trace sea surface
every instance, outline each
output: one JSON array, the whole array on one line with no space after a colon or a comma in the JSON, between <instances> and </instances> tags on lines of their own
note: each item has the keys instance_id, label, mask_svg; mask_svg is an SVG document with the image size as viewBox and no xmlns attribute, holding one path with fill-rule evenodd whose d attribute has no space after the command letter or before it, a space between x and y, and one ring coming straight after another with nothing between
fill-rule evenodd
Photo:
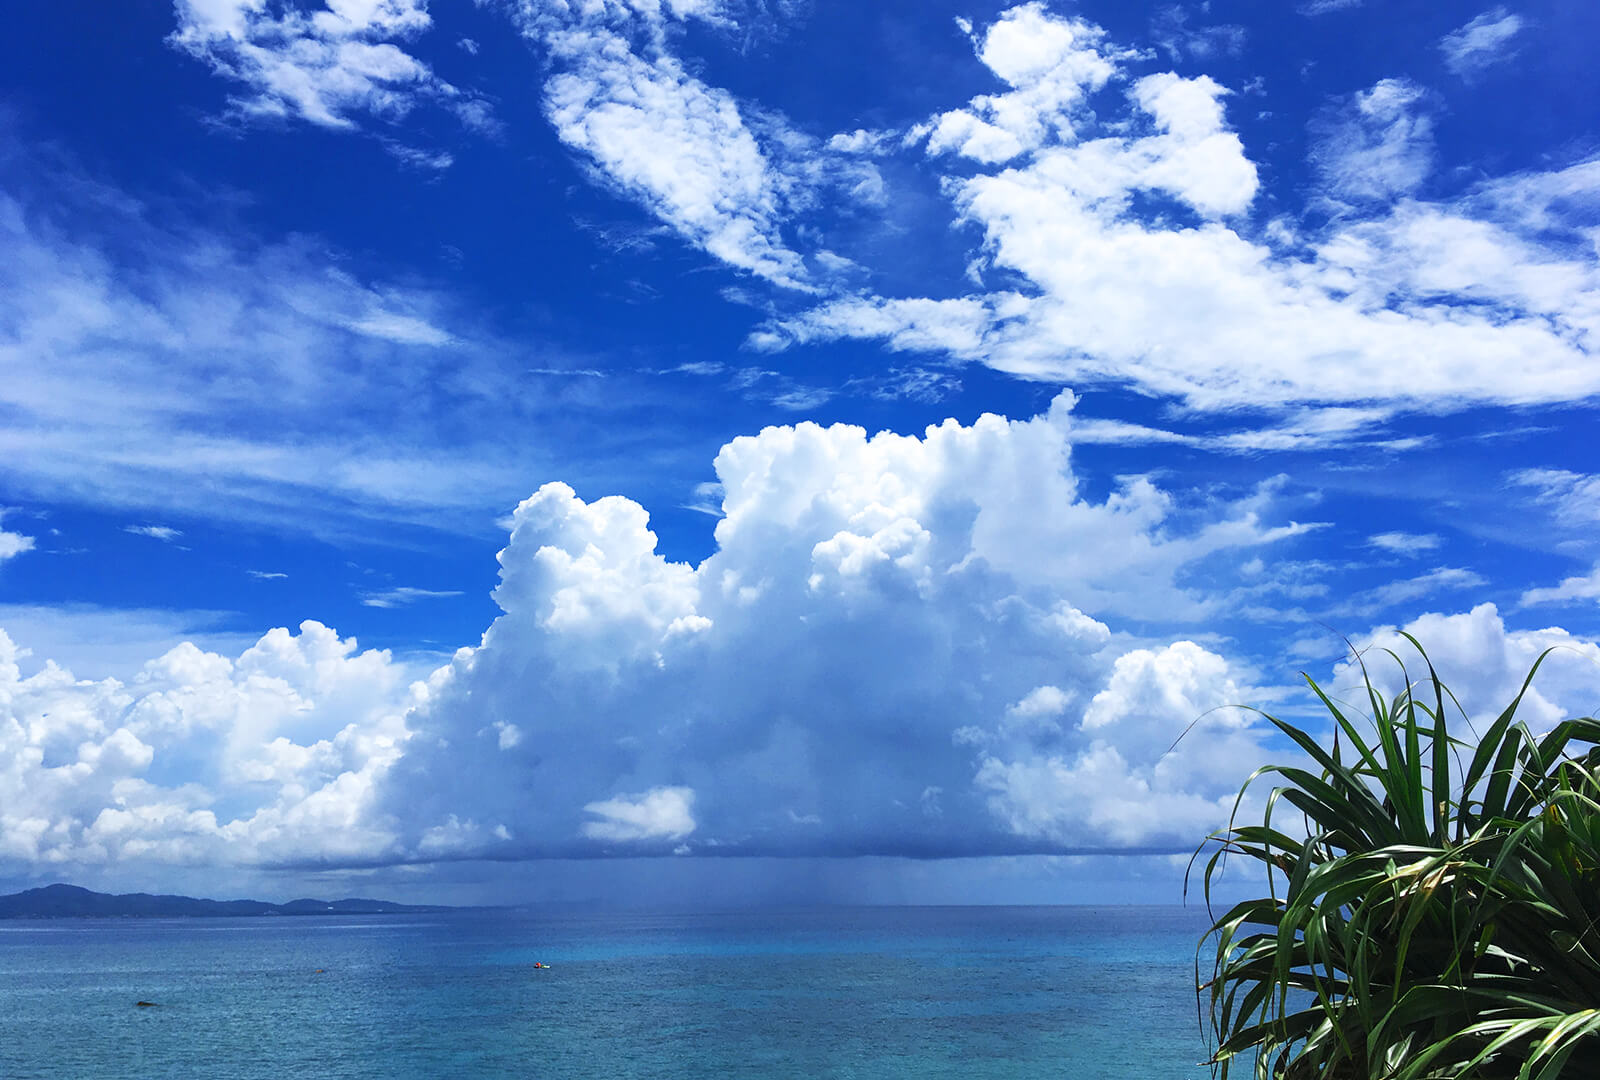
<instances>
[{"instance_id":1,"label":"sea surface","mask_svg":"<svg viewBox=\"0 0 1600 1080\"><path fill-rule=\"evenodd\" d=\"M1206 923L1203 910L1153 907L909 908L882 907L698 914L458 912L444 915L165 920L0 921L0 1078L93 1078L642 1078L1066 1078L1070 1080L1197 1080L1208 1075L1193 990L1195 945Z\"/></svg>"}]
</instances>

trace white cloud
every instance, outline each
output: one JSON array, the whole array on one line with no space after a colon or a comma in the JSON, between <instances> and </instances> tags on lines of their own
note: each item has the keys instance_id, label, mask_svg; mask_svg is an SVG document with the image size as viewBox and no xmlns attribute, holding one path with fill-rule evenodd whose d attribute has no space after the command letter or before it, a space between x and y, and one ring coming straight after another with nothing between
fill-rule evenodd
<instances>
[{"instance_id":1,"label":"white cloud","mask_svg":"<svg viewBox=\"0 0 1600 1080\"><path fill-rule=\"evenodd\" d=\"M1243 689L1234 679L1224 658L1184 640L1157 651L1136 650L1117 658L1107 687L1096 694L1082 717L1081 729L1087 743L1072 753L1044 752L998 754L985 757L975 782L989 793L989 806L1017 834L1067 844L1108 847L1133 846L1171 831L1202 835L1227 813L1242 781L1240 762L1263 762L1262 735L1242 705L1260 697L1258 691Z\"/></svg>"},{"instance_id":2,"label":"white cloud","mask_svg":"<svg viewBox=\"0 0 1600 1080\"><path fill-rule=\"evenodd\" d=\"M1575 473L1569 470L1541 468L1518 471L1511 478L1513 484L1534 488L1538 501L1551 507L1555 520L1561 525L1573 528L1586 528L1600 522L1600 475Z\"/></svg>"},{"instance_id":3,"label":"white cloud","mask_svg":"<svg viewBox=\"0 0 1600 1080\"><path fill-rule=\"evenodd\" d=\"M422 600L457 597L463 594L458 590L431 590L407 586L402 586L382 590L370 591L361 594L360 602L365 606L369 607L389 609L407 606Z\"/></svg>"},{"instance_id":4,"label":"white cloud","mask_svg":"<svg viewBox=\"0 0 1600 1080\"><path fill-rule=\"evenodd\" d=\"M417 732L390 781L389 809L425 833L457 821L476 825L430 834L433 853L506 858L582 854L601 839L727 853L923 853L1137 845L1170 846L1224 790L1220 774L1147 760L1142 724L1098 704L1092 731L1082 719L1123 653L1106 622L1129 612L1161 620L1202 617L1208 605L1176 584L1185 567L1216 553L1257 547L1298 531L1261 522L1262 501L1208 508L1201 521L1183 521L1169 498L1145 480L1132 481L1102 504L1084 501L1069 470L1070 397L1044 416L1015 422L988 415L969 427L947 421L918 438L802 423L731 441L716 459L722 503L717 552L695 567L660 556L643 507L621 497L584 502L567 485L548 484L517 509L495 597L503 612L476 649L459 652L427 706L408 720ZM1129 764L1120 788L1104 773L1076 794L1060 789L1047 832L994 805L985 769L1077 760L1100 742ZM1101 829L1092 819L1099 796L1137 801L1141 783L1171 796L1171 808ZM1225 662L1189 645L1145 674L1144 685ZM693 816L666 812L677 804L636 794L692 789ZM1201 760L1207 734L1177 755ZM508 748L500 724L514 724L520 737ZM678 823L647 831L633 818ZM491 840L494 826L517 839Z\"/></svg>"},{"instance_id":5,"label":"white cloud","mask_svg":"<svg viewBox=\"0 0 1600 1080\"><path fill-rule=\"evenodd\" d=\"M1264 523L1269 497L1183 510L1147 480L1133 480L1101 502L1083 497L1071 466L1071 395L1062 395L1044 416L934 425L919 437L802 423L732 440L715 460L722 505L715 552L696 567L663 558L643 507L623 497L582 500L565 484L548 484L516 509L494 596L503 612L480 640L420 683L387 653L364 651L316 622L267 634L234 657L179 644L126 680L80 681L50 663L24 678L11 637L0 638L0 859L23 865L215 864L352 866L484 857L503 859L633 854L936 855L1185 849L1224 818L1245 773L1274 754L1248 705L1278 697L1214 649L1183 638L1135 639L1113 628L1129 617L1164 625L1215 610L1182 583L1199 562L1222 552L1244 581L1264 571L1243 556L1298 530ZM1562 631L1510 632L1487 605L1462 616L1429 616L1410 624L1471 703L1495 698L1546 644L1569 644L1591 669L1600 649ZM1562 659L1528 707L1541 723L1581 702L1594 679ZM1416 580L1430 589L1469 585L1470 572L1443 567Z\"/></svg>"},{"instance_id":6,"label":"white cloud","mask_svg":"<svg viewBox=\"0 0 1600 1080\"><path fill-rule=\"evenodd\" d=\"M648 59L636 55L622 36L599 28L567 31L551 37L551 50L569 66L546 83L546 112L564 142L590 156L608 179L684 237L722 261L790 287L805 288L806 270L800 257L786 246L778 232L782 186L732 96L692 77L675 58L664 54Z\"/></svg>"},{"instance_id":7,"label":"white cloud","mask_svg":"<svg viewBox=\"0 0 1600 1080\"><path fill-rule=\"evenodd\" d=\"M1297 530L1260 521L1267 497L1179 510L1148 480L1130 481L1102 503L1083 499L1070 468L1070 397L1064 394L1045 416L935 425L920 437L802 424L731 441L715 462L722 500L717 552L695 568L662 558L642 507L618 496L583 502L564 484L547 485L517 508L495 598L504 611L475 647L410 687L404 666L312 622L267 634L233 659L183 643L124 680L80 681L50 663L24 678L9 637L0 649L0 857L28 864L372 865L493 855L502 858L644 852L943 854L1185 845L1228 779L1211 773L1209 739L1255 737L1205 722L1173 757L1153 754L1150 733L1195 719L1182 713L1242 687L1222 659L1190 643L1144 648L1116 636L1101 617L1200 617L1208 606L1177 582L1198 559L1268 544ZM1051 771L1053 787L1026 794L990 782L1002 770ZM1159 699L1167 711L1159 724L1142 710Z\"/></svg>"},{"instance_id":8,"label":"white cloud","mask_svg":"<svg viewBox=\"0 0 1600 1080\"><path fill-rule=\"evenodd\" d=\"M309 10L288 4L269 6L259 0L175 0L178 27L168 40L176 47L208 65L214 73L243 84L247 92L230 99L232 114L239 119L295 118L333 129L355 129L361 113L383 120L399 119L424 100L451 110L472 127L492 126L486 102L440 78L401 46L432 27L426 0L327 0L325 6Z\"/></svg>"},{"instance_id":9,"label":"white cloud","mask_svg":"<svg viewBox=\"0 0 1600 1080\"><path fill-rule=\"evenodd\" d=\"M785 228L795 213L821 204L876 203L881 197L882 181L874 165L793 128L779 114L740 103L731 93L700 80L672 50L681 25L692 19L724 31L739 29L737 6L710 0L673 0L668 4L607 1L573 4L523 0L508 4L524 34L548 54L556 71L544 83L544 110L563 142L586 157L600 181L637 203L688 242L726 264L790 289L817 292L821 283L851 268L849 262L813 243L808 256L797 251Z\"/></svg>"},{"instance_id":10,"label":"white cloud","mask_svg":"<svg viewBox=\"0 0 1600 1080\"><path fill-rule=\"evenodd\" d=\"M0 528L0 563L33 549L35 545L35 538ZM5 510L0 507L0 524L4 520Z\"/></svg>"},{"instance_id":11,"label":"white cloud","mask_svg":"<svg viewBox=\"0 0 1600 1080\"><path fill-rule=\"evenodd\" d=\"M1523 607L1545 604L1556 604L1593 601L1600 598L1600 565L1586 575L1573 576L1563 579L1557 586L1541 587L1526 590L1522 595L1519 602Z\"/></svg>"},{"instance_id":12,"label":"white cloud","mask_svg":"<svg viewBox=\"0 0 1600 1080\"><path fill-rule=\"evenodd\" d=\"M941 353L1032 379L1088 386L1126 386L1200 410L1279 409L1311 403L1373 407L1367 424L1385 420L1394 408L1453 409L1473 404L1572 401L1600 393L1600 370L1587 360L1600 324L1600 277L1586 228L1600 185L1593 163L1485 182L1448 201L1428 202L1410 196L1431 169L1431 125L1416 87L1391 79L1355 96L1325 131L1317 156L1330 195L1346 201L1342 211L1304 236L1291 227L1253 231L1237 216L1250 211L1257 188L1256 167L1225 119L1225 89L1207 77L1185 79L1167 72L1130 81L1127 112L1043 126L1028 156L945 178L960 221L981 230L984 249L968 269L974 280L996 279L996 288L953 298L838 295L796 315L780 316L750 336L751 346L768 351L849 337L880 339L892 349ZM1029 18L1078 27L1029 7ZM1338 436L1305 432L1329 445Z\"/></svg>"},{"instance_id":13,"label":"white cloud","mask_svg":"<svg viewBox=\"0 0 1600 1080\"><path fill-rule=\"evenodd\" d=\"M1364 615L1375 615L1403 604L1407 604L1440 591L1478 588L1486 584L1488 580L1474 571L1456 567L1437 567L1429 571L1411 578L1392 581L1353 598L1346 609Z\"/></svg>"},{"instance_id":14,"label":"white cloud","mask_svg":"<svg viewBox=\"0 0 1600 1080\"><path fill-rule=\"evenodd\" d=\"M1508 630L1495 605L1484 603L1461 615L1425 614L1402 627L1422 642L1437 671L1480 732L1515 698L1535 660L1552 649L1518 715L1537 731L1546 730L1564 718L1593 714L1600 703L1595 676L1600 667L1600 647L1557 627L1520 631ZM1400 669L1381 649L1388 648L1405 660L1412 681L1427 674L1414 649L1392 627L1380 627L1356 643L1375 682L1389 698L1403 685ZM1348 699L1364 702L1365 694L1358 692L1360 673L1352 661L1339 664L1332 685Z\"/></svg>"},{"instance_id":15,"label":"white cloud","mask_svg":"<svg viewBox=\"0 0 1600 1080\"><path fill-rule=\"evenodd\" d=\"M1413 193L1431 173L1434 153L1433 120L1422 109L1427 96L1420 87L1401 79L1383 79L1368 90L1358 92L1321 121L1314 132L1318 137L1311 158L1331 196L1359 200L1382 200Z\"/></svg>"},{"instance_id":16,"label":"white cloud","mask_svg":"<svg viewBox=\"0 0 1600 1080\"><path fill-rule=\"evenodd\" d=\"M182 530L167 526L153 525L129 525L123 527L123 531L132 534L146 537L168 543L172 543L184 535Z\"/></svg>"},{"instance_id":17,"label":"white cloud","mask_svg":"<svg viewBox=\"0 0 1600 1080\"><path fill-rule=\"evenodd\" d=\"M283 572L269 571L265 571L249 569L244 572L249 576L258 580L282 580L287 579L289 575Z\"/></svg>"},{"instance_id":18,"label":"white cloud","mask_svg":"<svg viewBox=\"0 0 1600 1080\"><path fill-rule=\"evenodd\" d=\"M318 238L299 235L274 244L239 229L169 223L124 193L103 188L73 169L31 155L15 140L0 163L0 322L11 328L0 346L0 404L9 418L0 432L0 477L15 496L149 514L157 528L162 513L254 520L297 530L360 531L350 522L407 520L448 528L475 528L487 513L518 498L529 461L542 458L539 434L507 441L499 434L509 422L553 432L570 412L559 397L532 388L520 370L526 359L464 338L445 327L456 318L444 293L359 278ZM427 411L414 408L416 386L436 387Z\"/></svg>"},{"instance_id":19,"label":"white cloud","mask_svg":"<svg viewBox=\"0 0 1600 1080\"><path fill-rule=\"evenodd\" d=\"M694 791L686 787L659 787L639 795L623 796L587 804L583 810L596 818L582 825L583 835L596 840L622 843L646 840L680 840L692 833L697 826L693 816Z\"/></svg>"},{"instance_id":20,"label":"white cloud","mask_svg":"<svg viewBox=\"0 0 1600 1080\"><path fill-rule=\"evenodd\" d=\"M1300 14L1310 16L1317 16L1340 10L1345 10L1361 6L1364 0L1305 0L1296 8Z\"/></svg>"},{"instance_id":21,"label":"white cloud","mask_svg":"<svg viewBox=\"0 0 1600 1080\"><path fill-rule=\"evenodd\" d=\"M977 96L964 108L944 113L912 133L926 138L929 154L953 152L986 164L1002 163L1051 141L1069 141L1074 137L1073 118L1084 110L1087 96L1107 83L1116 70L1111 56L1103 49L1104 31L1086 21L1051 16L1042 3L1029 3L1007 10L975 43L980 60L1013 89L1004 93Z\"/></svg>"},{"instance_id":22,"label":"white cloud","mask_svg":"<svg viewBox=\"0 0 1600 1080\"><path fill-rule=\"evenodd\" d=\"M0 630L0 860L31 864L151 862L221 865L265 865L332 861L348 864L383 856L394 844L389 830L372 813L375 781L396 760L407 734L402 714L426 692L421 683L407 689L404 670L385 653L365 652L315 622L306 622L298 635L275 629L233 660L184 643L145 665L131 680L80 681L53 663L23 678L14 641Z\"/></svg>"},{"instance_id":23,"label":"white cloud","mask_svg":"<svg viewBox=\"0 0 1600 1080\"><path fill-rule=\"evenodd\" d=\"M1372 535L1367 542L1372 546L1388 552L1414 557L1418 557L1424 553L1438 549L1442 543L1441 538L1435 534L1416 534L1398 531L1394 531Z\"/></svg>"},{"instance_id":24,"label":"white cloud","mask_svg":"<svg viewBox=\"0 0 1600 1080\"><path fill-rule=\"evenodd\" d=\"M1470 78L1492 65L1510 59L1515 53L1506 47L1524 27L1524 20L1520 16L1509 13L1505 7L1498 6L1479 15L1461 27L1444 36L1438 44L1447 68L1461 78Z\"/></svg>"}]
</instances>

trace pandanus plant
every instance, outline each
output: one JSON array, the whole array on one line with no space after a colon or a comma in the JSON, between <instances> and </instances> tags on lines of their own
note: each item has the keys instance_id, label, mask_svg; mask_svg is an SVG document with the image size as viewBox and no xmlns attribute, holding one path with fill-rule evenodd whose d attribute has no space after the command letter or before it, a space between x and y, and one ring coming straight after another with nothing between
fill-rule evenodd
<instances>
[{"instance_id":1,"label":"pandanus plant","mask_svg":"<svg viewBox=\"0 0 1600 1080\"><path fill-rule=\"evenodd\" d=\"M1266 716L1310 761L1261 768L1244 783L1231 820L1197 851L1208 910L1224 867L1231 883L1242 866L1265 870L1267 895L1238 903L1216 918L1197 955L1197 984L1214 1040L1213 1068L1223 1080L1242 1065L1259 1078L1349 1080L1557 1080L1600 1079L1600 721L1569 719L1538 737L1517 715L1546 653L1534 664L1516 697L1482 733L1475 733L1418 642L1406 635L1427 668L1427 677L1412 684L1398 655L1404 687L1387 701L1361 665L1370 717L1342 705L1306 679L1333 721L1330 747L1290 722ZM1259 823L1239 824L1245 799L1265 776L1273 782ZM1210 979L1198 977L1214 947Z\"/></svg>"}]
</instances>

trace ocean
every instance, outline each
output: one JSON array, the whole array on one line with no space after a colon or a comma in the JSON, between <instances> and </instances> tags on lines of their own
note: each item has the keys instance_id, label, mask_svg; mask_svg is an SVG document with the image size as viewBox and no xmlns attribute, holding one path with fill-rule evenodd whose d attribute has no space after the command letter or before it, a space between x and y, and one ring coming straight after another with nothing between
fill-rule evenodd
<instances>
[{"instance_id":1,"label":"ocean","mask_svg":"<svg viewBox=\"0 0 1600 1080\"><path fill-rule=\"evenodd\" d=\"M1207 922L1203 910L1162 907L897 908L879 907L719 913L458 912L442 915L174 920L0 921L0 1078L48 1078L584 1078L674 1080L712 1077L1195 1080L1209 1076L1193 991L1195 945Z\"/></svg>"}]
</instances>

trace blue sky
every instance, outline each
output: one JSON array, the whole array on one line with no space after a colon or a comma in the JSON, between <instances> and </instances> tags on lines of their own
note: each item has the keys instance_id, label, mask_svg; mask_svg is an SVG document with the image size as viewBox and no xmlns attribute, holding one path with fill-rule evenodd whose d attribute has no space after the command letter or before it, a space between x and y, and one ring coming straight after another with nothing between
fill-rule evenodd
<instances>
[{"instance_id":1,"label":"blue sky","mask_svg":"<svg viewBox=\"0 0 1600 1080\"><path fill-rule=\"evenodd\" d=\"M1295 672L1348 686L1341 635L1363 645L1418 631L1469 707L1494 708L1544 646L1566 645L1532 705L1538 721L1593 709L1600 485L1591 454L1600 322L1600 103L1588 89L1600 14L1571 3L1065 4L831 3L813 0L180 0L18 11L0 54L0 692L0 885L54 881L268 895L351 890L461 900L611 896L1039 901L1177 894L1174 856L1219 822L1248 770L1284 751L1238 703L1307 716Z\"/></svg>"}]
</instances>

